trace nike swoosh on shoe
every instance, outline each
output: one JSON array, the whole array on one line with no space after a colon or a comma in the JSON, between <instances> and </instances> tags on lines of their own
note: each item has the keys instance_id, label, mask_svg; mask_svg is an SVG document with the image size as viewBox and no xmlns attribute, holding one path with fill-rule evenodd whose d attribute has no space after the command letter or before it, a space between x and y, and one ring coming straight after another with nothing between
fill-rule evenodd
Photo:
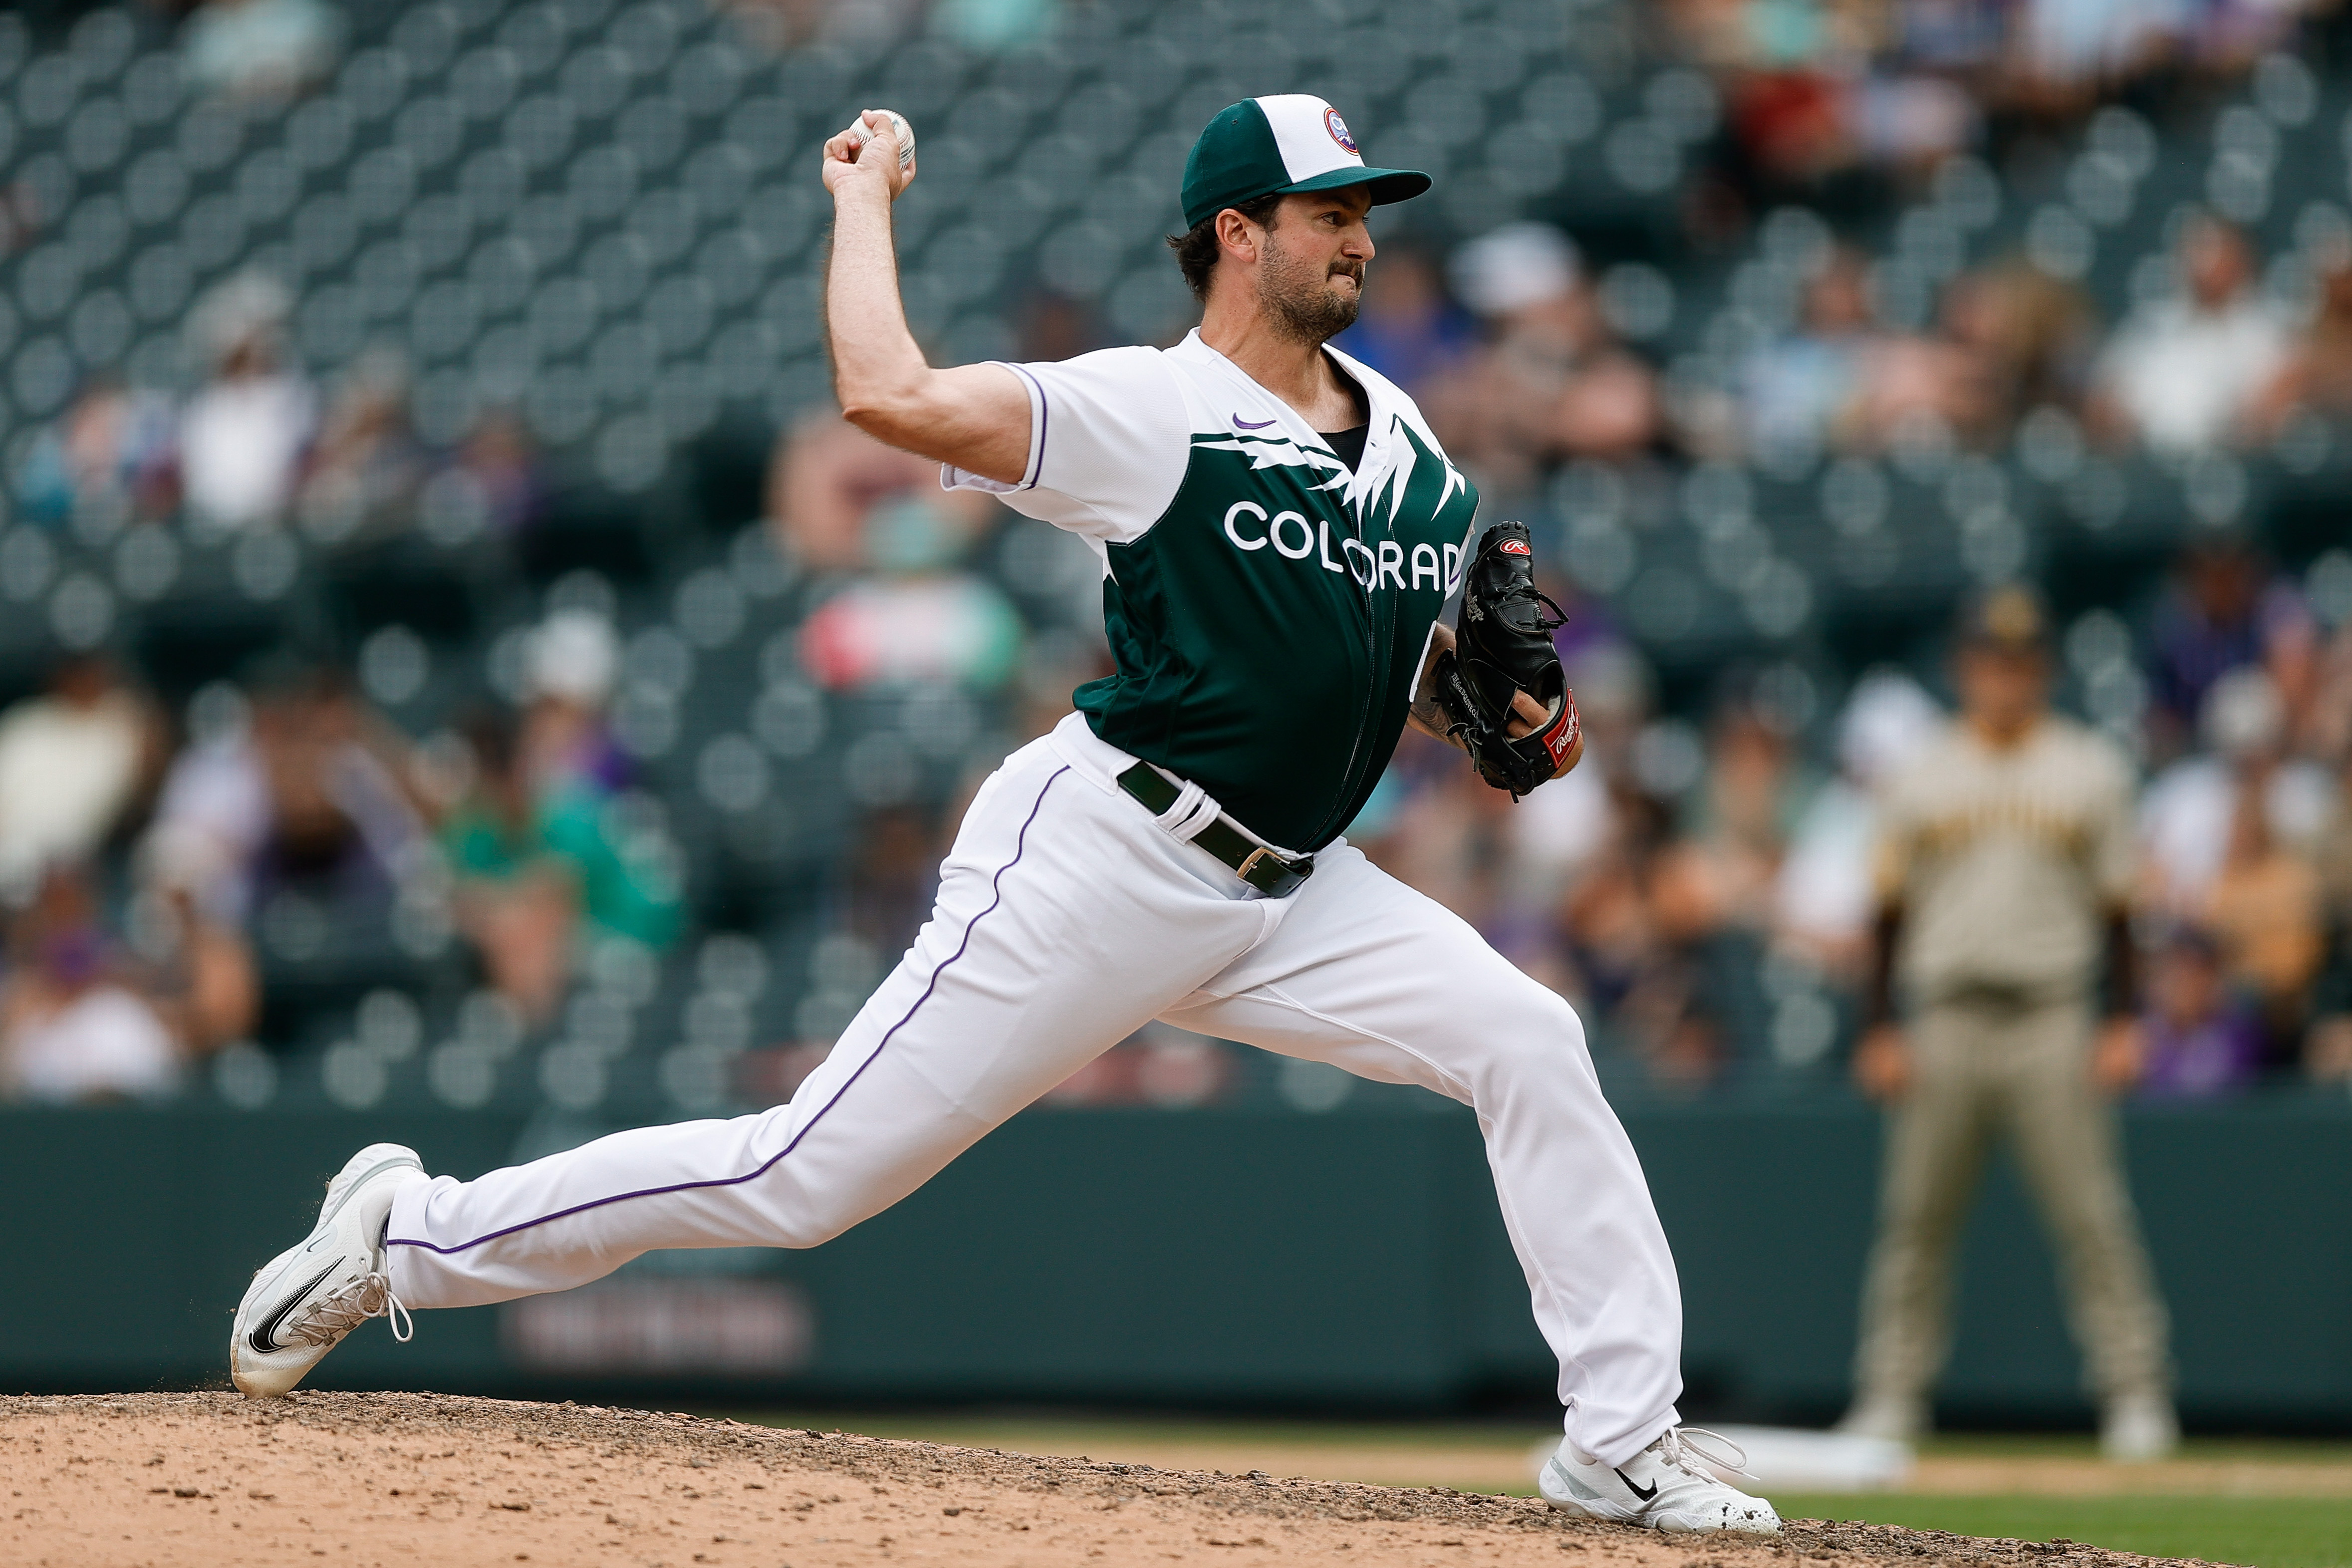
<instances>
[{"instance_id":1,"label":"nike swoosh on shoe","mask_svg":"<svg viewBox=\"0 0 2352 1568\"><path fill-rule=\"evenodd\" d=\"M1659 1483L1654 1483L1646 1489L1632 1481L1621 1468L1612 1468L1614 1472L1634 1496L1645 1504L1654 1500L1659 1490Z\"/></svg>"},{"instance_id":2,"label":"nike swoosh on shoe","mask_svg":"<svg viewBox=\"0 0 2352 1568\"><path fill-rule=\"evenodd\" d=\"M275 1342L275 1331L283 1319L312 1290L342 1264L343 1258L340 1256L327 1267L284 1298L275 1310L257 1327L248 1337L248 1342L257 1352L265 1354L274 1353L284 1348Z\"/></svg>"}]
</instances>

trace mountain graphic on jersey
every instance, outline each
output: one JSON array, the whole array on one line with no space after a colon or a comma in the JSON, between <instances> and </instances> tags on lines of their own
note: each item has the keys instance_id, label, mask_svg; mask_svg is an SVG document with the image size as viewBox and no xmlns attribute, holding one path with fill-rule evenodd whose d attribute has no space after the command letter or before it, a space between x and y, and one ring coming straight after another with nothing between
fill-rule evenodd
<instances>
[{"instance_id":1,"label":"mountain graphic on jersey","mask_svg":"<svg viewBox=\"0 0 2352 1568\"><path fill-rule=\"evenodd\" d=\"M1306 852L1327 846L1361 809L1394 749L1439 612L1460 576L1478 501L1474 486L1450 462L1411 397L1370 368L1327 346L1334 369L1363 395L1364 446L1351 467L1301 415L1194 333L1174 347L1107 349L1060 362L1007 365L1029 392L1032 423L1029 459L1018 481L945 469L943 483L997 494L1010 508L1084 538L1103 565L1106 629L1117 672L1079 688L1073 700L1097 738L1202 787L1242 824L1279 848Z\"/></svg>"},{"instance_id":2,"label":"mountain graphic on jersey","mask_svg":"<svg viewBox=\"0 0 2352 1568\"><path fill-rule=\"evenodd\" d=\"M1160 521L1135 541L1109 545L1104 614L1118 673L1079 688L1075 700L1104 741L1201 784L1236 817L1270 840L1294 849L1317 849L1339 834L1360 809L1397 743L1431 627L1457 581L1477 498L1465 479L1403 418L1391 413L1384 434L1388 462L1353 473L1330 450L1276 434L1195 433L1182 483Z\"/></svg>"}]
</instances>

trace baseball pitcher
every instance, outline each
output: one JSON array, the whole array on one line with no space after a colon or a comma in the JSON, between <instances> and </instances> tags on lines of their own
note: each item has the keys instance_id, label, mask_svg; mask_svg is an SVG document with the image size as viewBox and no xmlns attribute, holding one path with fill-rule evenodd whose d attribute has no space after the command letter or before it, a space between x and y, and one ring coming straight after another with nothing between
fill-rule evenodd
<instances>
[{"instance_id":1,"label":"baseball pitcher","mask_svg":"<svg viewBox=\"0 0 2352 1568\"><path fill-rule=\"evenodd\" d=\"M819 1245L903 1197L1007 1118L1150 1019L1447 1095L1475 1108L1539 1327L1558 1358L1566 1435L1541 1483L1563 1510L1675 1531L1778 1531L1773 1509L1718 1480L1678 1426L1680 1303L1675 1268L1632 1146L1599 1090L1577 1016L1444 909L1381 872L1339 836L1368 798L1408 721L1461 745L1486 780L1518 795L1575 765L1582 745L1522 527L1498 523L1473 540L1475 493L1399 388L1326 344L1355 319L1373 248L1368 210L1427 190L1423 174L1368 166L1340 114L1318 98L1286 94L1235 103L1213 118L1187 160L1176 260L1205 308L1202 326L1173 349L1117 348L1055 363L929 366L907 326L897 289L890 206L916 175L903 121L876 110L824 147L823 177L836 204L826 316L845 416L881 439L940 462L943 485L979 489L1085 540L1099 560L1115 673L1079 689L1069 718L1007 759L975 796L943 868L936 909L908 953L790 1102L751 1116L630 1131L471 1182L425 1175L410 1150L374 1144L336 1178L314 1234L260 1271L236 1317L234 1379L251 1396L280 1394L366 1317L479 1304L582 1285L656 1247Z\"/></svg>"}]
</instances>

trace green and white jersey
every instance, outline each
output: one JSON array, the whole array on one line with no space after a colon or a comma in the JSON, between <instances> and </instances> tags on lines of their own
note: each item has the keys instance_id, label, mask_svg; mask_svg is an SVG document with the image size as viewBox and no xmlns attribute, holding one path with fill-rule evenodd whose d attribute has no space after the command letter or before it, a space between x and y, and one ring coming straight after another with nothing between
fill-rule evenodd
<instances>
[{"instance_id":1,"label":"green and white jersey","mask_svg":"<svg viewBox=\"0 0 2352 1568\"><path fill-rule=\"evenodd\" d=\"M1476 504L1475 490L1446 458L1412 399L1379 374L1331 350L1370 400L1370 425L1361 461L1352 472L1296 411L1193 333L1174 349L1114 348L1060 363L1010 365L1030 392L1032 428L1028 468L1013 487L949 468L943 483L993 491L1013 509L1085 537L1103 561L1106 626L1118 672L1079 688L1074 700L1104 742L1202 785L1241 823L1276 847L1301 852L1328 844L1361 809L1396 745L1435 620L1459 581Z\"/></svg>"}]
</instances>

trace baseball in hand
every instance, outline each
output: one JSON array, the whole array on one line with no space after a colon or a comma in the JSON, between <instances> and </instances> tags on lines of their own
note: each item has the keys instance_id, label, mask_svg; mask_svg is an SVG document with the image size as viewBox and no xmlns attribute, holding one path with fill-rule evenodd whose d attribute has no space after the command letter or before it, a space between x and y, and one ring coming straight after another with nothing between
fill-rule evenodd
<instances>
[{"instance_id":1,"label":"baseball in hand","mask_svg":"<svg viewBox=\"0 0 2352 1568\"><path fill-rule=\"evenodd\" d=\"M908 121L895 110L880 110L868 111L887 115L894 124L898 144L898 159L899 169L903 172L912 165L915 156L915 136ZM854 149L862 147L873 136L862 112L845 132Z\"/></svg>"}]
</instances>

